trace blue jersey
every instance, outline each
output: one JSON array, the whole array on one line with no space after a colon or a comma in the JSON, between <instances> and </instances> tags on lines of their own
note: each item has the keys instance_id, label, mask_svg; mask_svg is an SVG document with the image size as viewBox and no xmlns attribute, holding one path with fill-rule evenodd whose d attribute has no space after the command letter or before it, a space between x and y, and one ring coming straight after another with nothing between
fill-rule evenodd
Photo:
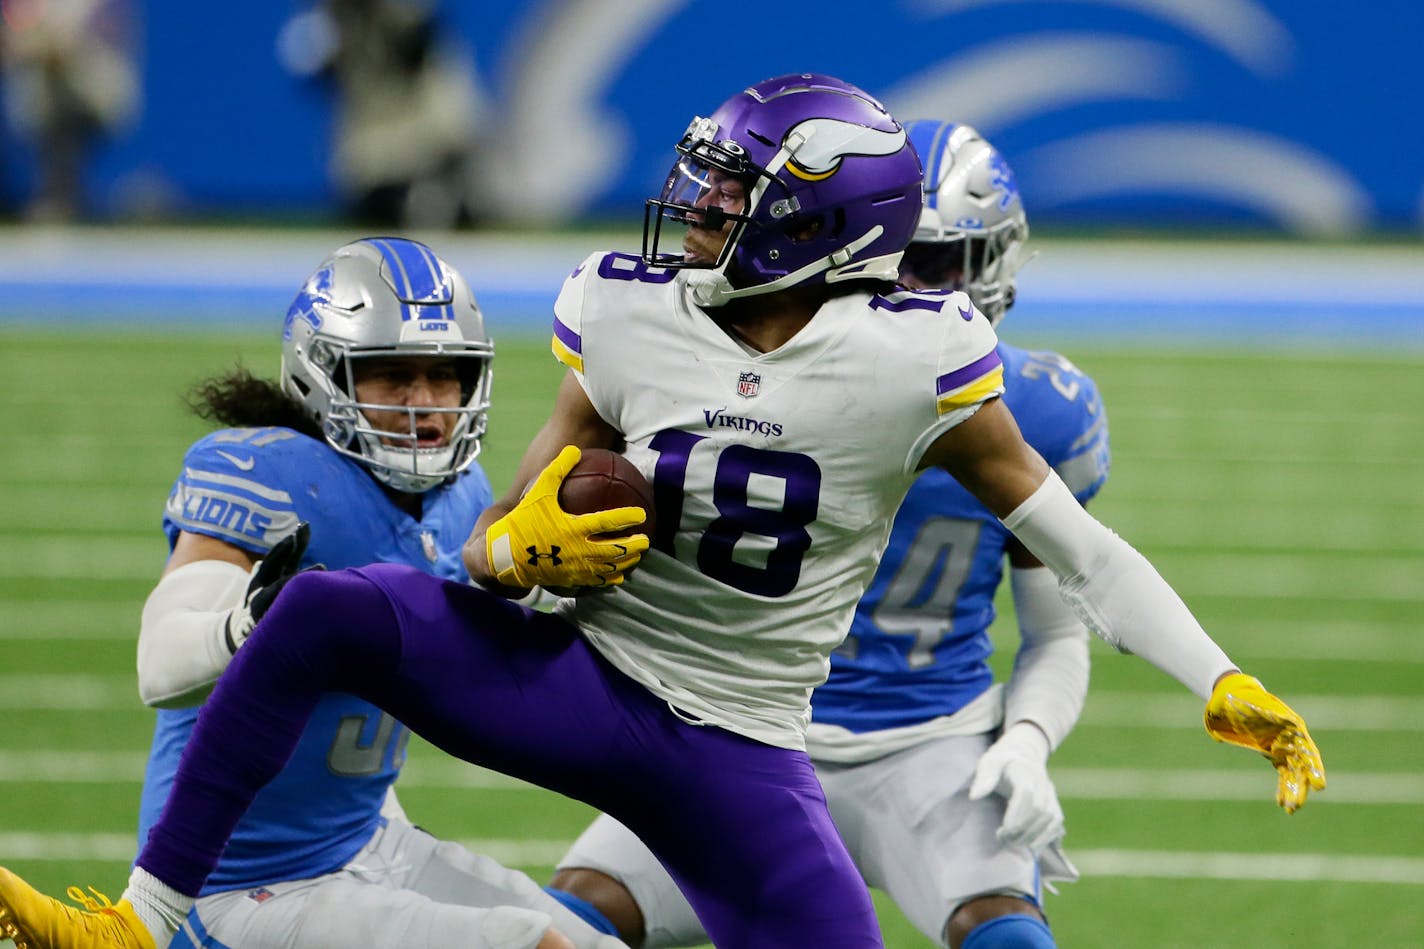
<instances>
[{"instance_id":1,"label":"blue jersey","mask_svg":"<svg viewBox=\"0 0 1424 949\"><path fill-rule=\"evenodd\" d=\"M812 694L813 721L860 732L912 725L958 711L990 687L994 678L987 661L993 649L988 630L995 617L994 600L1011 534L993 514L943 470L931 469L918 476L899 509L876 575L857 607L849 636L832 656L829 680ZM1051 464L1082 502L1096 494L1109 473L1107 420L1093 381L1057 353L1025 351L1001 342L997 349L1004 365L1004 398L1028 442Z\"/></svg>"},{"instance_id":2,"label":"blue jersey","mask_svg":"<svg viewBox=\"0 0 1424 949\"><path fill-rule=\"evenodd\" d=\"M478 465L425 495L419 521L397 507L367 469L315 439L284 428L228 429L210 434L190 447L166 506L163 526L172 547L181 531L210 536L261 555L304 520L311 524L311 539L302 564L338 569L378 562L406 564L447 579L468 582L460 551L477 517L493 500L489 481ZM403 762L408 730L375 707L346 694L329 694L320 702L287 766L260 793L238 825L215 872L209 877L203 894L332 872L347 862L369 839L381 821L381 805ZM196 708L159 710L141 801L138 840L145 841L169 794L179 758L198 715Z\"/></svg>"}]
</instances>

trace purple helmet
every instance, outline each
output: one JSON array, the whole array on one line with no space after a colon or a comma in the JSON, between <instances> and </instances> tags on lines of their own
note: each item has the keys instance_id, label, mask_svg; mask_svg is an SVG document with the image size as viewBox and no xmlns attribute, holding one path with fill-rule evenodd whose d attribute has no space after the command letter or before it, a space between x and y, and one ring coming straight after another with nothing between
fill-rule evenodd
<instances>
[{"instance_id":1,"label":"purple helmet","mask_svg":"<svg viewBox=\"0 0 1424 949\"><path fill-rule=\"evenodd\" d=\"M643 258L649 265L706 270L695 282L698 303L715 306L738 297L777 291L794 286L857 279L895 280L902 252L912 236L921 212L921 165L902 127L875 99L853 85L825 75L795 74L762 81L727 100L708 118L695 118L676 147L678 156L658 199L649 199L645 211ZM685 244L670 252L659 247L669 221L681 227L668 229L690 241L684 228L718 231L730 224L729 235L716 261L694 255ZM736 182L737 200L728 207L709 199L727 178Z\"/></svg>"}]
</instances>

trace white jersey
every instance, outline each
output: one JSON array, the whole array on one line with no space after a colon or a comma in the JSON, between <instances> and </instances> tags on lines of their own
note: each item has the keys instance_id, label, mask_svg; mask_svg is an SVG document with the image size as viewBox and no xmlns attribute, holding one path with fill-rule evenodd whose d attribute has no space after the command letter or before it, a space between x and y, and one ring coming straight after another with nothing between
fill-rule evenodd
<instances>
[{"instance_id":1,"label":"white jersey","mask_svg":"<svg viewBox=\"0 0 1424 949\"><path fill-rule=\"evenodd\" d=\"M554 353L575 371L594 407L627 441L626 453L655 487L658 521L652 548L622 586L560 604L608 661L686 715L776 746L803 748L811 692L827 675L829 652L846 636L856 604L873 574L895 513L930 442L1003 390L994 330L962 293L855 293L829 301L795 337L771 353L748 352L691 301L686 272L650 268L634 255L593 254L568 278L556 304Z\"/></svg>"}]
</instances>

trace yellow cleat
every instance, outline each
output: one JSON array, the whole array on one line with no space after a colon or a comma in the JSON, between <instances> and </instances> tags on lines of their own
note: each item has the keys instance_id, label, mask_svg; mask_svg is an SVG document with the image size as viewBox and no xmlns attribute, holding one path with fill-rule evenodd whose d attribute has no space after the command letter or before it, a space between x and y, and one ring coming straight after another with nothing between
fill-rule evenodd
<instances>
[{"instance_id":1,"label":"yellow cleat","mask_svg":"<svg viewBox=\"0 0 1424 949\"><path fill-rule=\"evenodd\" d=\"M68 897L84 909L75 909L37 891L14 873L0 867L0 939L12 940L16 949L155 949L155 942L126 899L114 905L106 896L91 888L88 895L77 887L68 888Z\"/></svg>"}]
</instances>

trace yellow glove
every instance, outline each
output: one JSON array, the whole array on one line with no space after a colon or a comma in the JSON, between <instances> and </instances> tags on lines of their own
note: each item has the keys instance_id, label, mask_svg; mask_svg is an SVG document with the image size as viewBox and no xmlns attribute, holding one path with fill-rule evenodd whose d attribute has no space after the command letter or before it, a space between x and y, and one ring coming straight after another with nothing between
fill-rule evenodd
<instances>
[{"instance_id":1,"label":"yellow glove","mask_svg":"<svg viewBox=\"0 0 1424 949\"><path fill-rule=\"evenodd\" d=\"M1204 722L1207 732L1216 740L1258 751L1271 760L1279 775L1277 802L1288 814L1303 806L1309 790L1322 791L1326 785L1323 761L1302 717L1277 697L1265 689L1257 679L1239 672L1224 676L1215 687L1205 709Z\"/></svg>"},{"instance_id":2,"label":"yellow glove","mask_svg":"<svg viewBox=\"0 0 1424 949\"><path fill-rule=\"evenodd\" d=\"M520 587L598 587L622 584L626 572L636 565L649 545L648 535L639 533L614 539L599 538L594 535L620 532L644 522L646 516L640 507L626 507L580 515L569 514L560 507L557 496L562 482L582 457L579 448L568 445L536 478L514 509L491 525L486 532L487 556L499 583Z\"/></svg>"}]
</instances>

